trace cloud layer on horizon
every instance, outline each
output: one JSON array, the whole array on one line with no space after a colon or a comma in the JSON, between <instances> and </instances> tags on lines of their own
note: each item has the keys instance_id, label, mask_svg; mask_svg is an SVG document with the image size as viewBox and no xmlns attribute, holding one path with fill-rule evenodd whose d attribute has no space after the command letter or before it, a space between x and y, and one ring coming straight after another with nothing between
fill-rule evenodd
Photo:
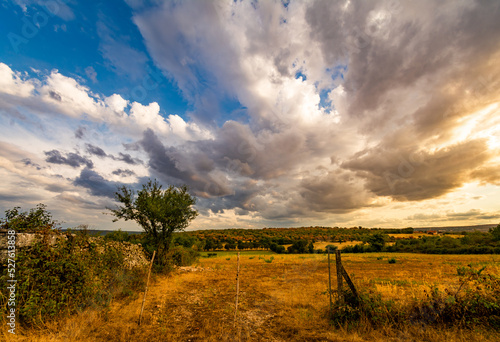
<instances>
[{"instance_id":1,"label":"cloud layer on horizon","mask_svg":"<svg viewBox=\"0 0 500 342\"><path fill-rule=\"evenodd\" d=\"M497 2L451 1L402 4L393 1L349 2L263 2L154 2L147 7L127 0L135 12L133 19L156 66L175 83L193 108L187 113L168 113L155 102L147 104L127 101L120 94L100 95L79 80L53 70L43 73L19 72L0 62L1 172L11 182L0 189L0 206L9 208L20 185L34 190L17 201L31 203L48 200L64 214L71 215L70 203L97 218L98 205L111 206L115 187L125 183L137 188L146 177L155 177L168 184L187 184L198 199L201 226L250 226L353 222L367 213L394 212L398 206L411 206L425 212L426 206L444 205L448 221L468 219L479 221L500 217L498 206L479 210L471 197L463 200L463 208L443 201L473 183L490 187L492 196L499 200L500 168L500 6ZM412 214L387 224L405 224L410 220L442 222L443 214ZM226 101L238 102L238 110L225 112ZM384 224L385 215L378 213L372 224Z\"/></svg>"}]
</instances>

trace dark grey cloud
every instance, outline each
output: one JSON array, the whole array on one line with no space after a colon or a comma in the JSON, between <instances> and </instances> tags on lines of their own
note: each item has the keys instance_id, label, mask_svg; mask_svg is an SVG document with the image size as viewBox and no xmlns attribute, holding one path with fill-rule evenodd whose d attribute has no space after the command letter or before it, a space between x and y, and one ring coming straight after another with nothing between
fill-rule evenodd
<instances>
[{"instance_id":1,"label":"dark grey cloud","mask_svg":"<svg viewBox=\"0 0 500 342\"><path fill-rule=\"evenodd\" d=\"M79 139L83 139L84 135L85 136L87 129L85 127L81 126L79 126L75 132L75 137Z\"/></svg>"},{"instance_id":2,"label":"dark grey cloud","mask_svg":"<svg viewBox=\"0 0 500 342\"><path fill-rule=\"evenodd\" d=\"M49 96L53 99L60 102L62 101L62 99L61 95L56 92L57 91L50 90L49 92Z\"/></svg>"},{"instance_id":3,"label":"dark grey cloud","mask_svg":"<svg viewBox=\"0 0 500 342\"><path fill-rule=\"evenodd\" d=\"M122 143L123 147L128 151L136 151L140 150L141 147L139 143L135 142L136 143Z\"/></svg>"},{"instance_id":4,"label":"dark grey cloud","mask_svg":"<svg viewBox=\"0 0 500 342\"><path fill-rule=\"evenodd\" d=\"M85 166L90 169L93 168L93 163L91 160L81 156L75 153L67 153L66 156L62 155L60 151L54 150L50 151L44 152L47 157L46 160L47 162L55 164L68 165L75 168L82 166Z\"/></svg>"},{"instance_id":5,"label":"dark grey cloud","mask_svg":"<svg viewBox=\"0 0 500 342\"><path fill-rule=\"evenodd\" d=\"M130 154L119 152L118 156L111 155L106 153L103 149L97 146L90 144L86 143L86 150L89 154L104 158L104 157L108 157L114 160L121 161L122 161L130 165L134 165L143 164L143 163L140 159L132 157Z\"/></svg>"},{"instance_id":6,"label":"dark grey cloud","mask_svg":"<svg viewBox=\"0 0 500 342\"><path fill-rule=\"evenodd\" d=\"M118 157L113 157L113 159L125 162L126 163L132 165L142 164L142 162L140 159L134 158L129 154L125 154L120 152Z\"/></svg>"},{"instance_id":7,"label":"dark grey cloud","mask_svg":"<svg viewBox=\"0 0 500 342\"><path fill-rule=\"evenodd\" d=\"M83 187L89 190L90 193L95 196L99 196L113 198L115 193L122 184L120 183L110 181L105 179L103 176L89 168L84 168L79 175L73 182L74 185Z\"/></svg>"},{"instance_id":8,"label":"dark grey cloud","mask_svg":"<svg viewBox=\"0 0 500 342\"><path fill-rule=\"evenodd\" d=\"M317 212L344 213L370 206L369 203L373 196L371 195L360 186L358 181L353 173L342 170L335 170L322 177L310 177L303 179L298 190L301 200L296 202L296 206Z\"/></svg>"},{"instance_id":9,"label":"dark grey cloud","mask_svg":"<svg viewBox=\"0 0 500 342\"><path fill-rule=\"evenodd\" d=\"M409 8L409 3L403 3L387 0L364 2L351 2L346 8L344 3L319 0L311 3L307 10L306 18L311 28L311 38L321 44L324 57L329 65L335 66L340 63L349 63L344 86L350 97L350 115L357 115L376 109L391 90L407 87L424 78L437 76L440 71L448 69L463 72L463 67L471 66L479 62L487 55L497 51L499 44L497 37L500 33L500 8L498 2L492 1L475 2L468 5L449 1L440 2L422 1Z\"/></svg>"},{"instance_id":10,"label":"dark grey cloud","mask_svg":"<svg viewBox=\"0 0 500 342\"><path fill-rule=\"evenodd\" d=\"M100 157L106 157L108 156L104 150L97 146L90 144L86 144L86 149L89 154L94 155Z\"/></svg>"},{"instance_id":11,"label":"dark grey cloud","mask_svg":"<svg viewBox=\"0 0 500 342\"><path fill-rule=\"evenodd\" d=\"M36 168L37 170L41 170L43 168L38 164L33 162L28 158L26 158L21 161L25 164L24 165Z\"/></svg>"},{"instance_id":12,"label":"dark grey cloud","mask_svg":"<svg viewBox=\"0 0 500 342\"><path fill-rule=\"evenodd\" d=\"M197 194L201 196L222 196L231 194L232 192L223 175L221 176L214 174L198 173L191 159L185 159L185 157L189 158L196 157L196 152L192 155L187 151L174 147L165 147L150 128L144 132L143 138L140 142L142 147L149 157L149 162L148 164L151 169L165 180L175 183L174 185L185 184L189 186ZM189 145L183 148L189 150Z\"/></svg>"},{"instance_id":13,"label":"dark grey cloud","mask_svg":"<svg viewBox=\"0 0 500 342\"><path fill-rule=\"evenodd\" d=\"M134 171L126 169L125 170L119 169L112 171L112 174L117 175L124 177L133 176L137 174Z\"/></svg>"}]
</instances>

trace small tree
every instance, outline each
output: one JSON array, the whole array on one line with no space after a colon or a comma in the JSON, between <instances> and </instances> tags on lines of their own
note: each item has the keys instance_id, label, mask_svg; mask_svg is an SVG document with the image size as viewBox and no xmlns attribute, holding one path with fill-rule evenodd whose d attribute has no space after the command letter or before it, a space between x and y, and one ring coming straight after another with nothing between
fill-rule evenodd
<instances>
[{"instance_id":1,"label":"small tree","mask_svg":"<svg viewBox=\"0 0 500 342\"><path fill-rule=\"evenodd\" d=\"M159 263L165 263L165 254L169 251L174 231L183 231L198 214L196 210L191 207L195 204L195 198L190 195L186 186L178 187L169 186L166 190L162 190L162 185L155 180L153 181L149 180L136 195L134 191L124 186L120 188L115 194L116 200L124 205L114 209L109 209L116 218L113 223L120 219L136 221L144 230L147 236L152 242L156 249L158 257Z\"/></svg>"},{"instance_id":2,"label":"small tree","mask_svg":"<svg viewBox=\"0 0 500 342\"><path fill-rule=\"evenodd\" d=\"M369 244L374 251L378 252L382 250L385 244L385 240L386 238L384 234L378 232L376 233L368 236L366 239Z\"/></svg>"},{"instance_id":3,"label":"small tree","mask_svg":"<svg viewBox=\"0 0 500 342\"><path fill-rule=\"evenodd\" d=\"M12 229L18 232L29 232L49 230L58 228L58 222L52 219L52 215L46 209L46 205L39 203L36 208L32 208L29 212L21 212L19 207L15 207L12 209L5 210L5 219L0 219L0 229Z\"/></svg>"}]
</instances>

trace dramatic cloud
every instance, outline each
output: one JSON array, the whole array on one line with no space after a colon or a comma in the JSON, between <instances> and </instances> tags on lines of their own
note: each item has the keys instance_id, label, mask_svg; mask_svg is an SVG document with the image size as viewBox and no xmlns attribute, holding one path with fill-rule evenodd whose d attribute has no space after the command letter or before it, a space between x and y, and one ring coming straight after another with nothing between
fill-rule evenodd
<instances>
[{"instance_id":1,"label":"dramatic cloud","mask_svg":"<svg viewBox=\"0 0 500 342\"><path fill-rule=\"evenodd\" d=\"M94 155L100 157L107 157L107 155L104 151L104 150L97 146L95 146L91 144L86 144L86 149L89 154Z\"/></svg>"},{"instance_id":2,"label":"dramatic cloud","mask_svg":"<svg viewBox=\"0 0 500 342\"><path fill-rule=\"evenodd\" d=\"M92 161L75 153L69 153L64 156L57 150L53 150L51 151L45 152L46 157L46 162L56 164L63 164L68 165L72 167L77 168L85 164L88 168L93 168L93 164Z\"/></svg>"},{"instance_id":3,"label":"dramatic cloud","mask_svg":"<svg viewBox=\"0 0 500 342\"><path fill-rule=\"evenodd\" d=\"M460 186L469 180L475 169L491 159L491 155L484 140L472 140L467 142L450 146L432 153L426 152L411 151L393 148L389 150L376 148L359 153L354 158L342 165L346 168L357 171L357 175L367 180L367 188L378 196L390 196L397 200L422 200L437 197ZM476 172L476 178L482 175Z\"/></svg>"},{"instance_id":4,"label":"dramatic cloud","mask_svg":"<svg viewBox=\"0 0 500 342\"><path fill-rule=\"evenodd\" d=\"M187 185L198 198L198 227L326 224L381 225L407 226L415 222L484 222L498 219L500 195L500 68L500 5L493 1L423 1L409 3L381 0L365 2L299 1L214 1L127 1L140 42L116 29L117 20L100 15L96 24L103 64L125 79L140 80L146 77L147 64L151 61L176 88L177 95L189 104L182 114L164 106L161 101L147 103L131 100L120 87L104 95L93 91L89 85L97 82L95 69L100 63L89 61L81 67L92 82L74 78L55 69L27 74L0 63L0 105L2 134L32 155L6 155L3 163L20 177L19 165L50 177L61 174L67 182L56 201L66 200L88 208L112 198L117 186L124 183L137 188L146 177L156 177L166 184ZM106 78L99 68L99 87ZM31 136L29 143L14 136Z\"/></svg>"},{"instance_id":5,"label":"dramatic cloud","mask_svg":"<svg viewBox=\"0 0 500 342\"><path fill-rule=\"evenodd\" d=\"M117 175L123 177L134 176L136 175L134 171L126 169L127 170L117 169L112 172L113 175Z\"/></svg>"},{"instance_id":6,"label":"dramatic cloud","mask_svg":"<svg viewBox=\"0 0 500 342\"><path fill-rule=\"evenodd\" d=\"M114 198L114 194L118 189L121 183L112 182L107 180L102 176L96 172L88 168L86 168L81 171L80 175L73 181L74 185L82 187L88 189L91 194L95 196L101 196L105 197Z\"/></svg>"},{"instance_id":7,"label":"dramatic cloud","mask_svg":"<svg viewBox=\"0 0 500 342\"><path fill-rule=\"evenodd\" d=\"M116 160L122 161L128 164L133 165L142 164L142 161L136 158L134 158L129 154L125 154L120 152L118 157L114 157L115 161Z\"/></svg>"}]
</instances>

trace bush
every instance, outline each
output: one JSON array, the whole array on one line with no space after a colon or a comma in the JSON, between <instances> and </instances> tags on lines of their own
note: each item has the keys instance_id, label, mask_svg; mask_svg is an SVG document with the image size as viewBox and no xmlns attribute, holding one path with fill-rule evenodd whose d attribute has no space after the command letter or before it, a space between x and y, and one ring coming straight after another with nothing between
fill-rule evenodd
<instances>
[{"instance_id":1,"label":"bush","mask_svg":"<svg viewBox=\"0 0 500 342\"><path fill-rule=\"evenodd\" d=\"M124 242L124 241L128 242L130 240L130 236L127 232L123 231L120 229L117 230L109 233L107 233L104 237L104 239L110 241Z\"/></svg>"},{"instance_id":2,"label":"bush","mask_svg":"<svg viewBox=\"0 0 500 342\"><path fill-rule=\"evenodd\" d=\"M270 248L270 250L278 254L281 254L286 252L286 250L284 246L276 244L277 243L271 243Z\"/></svg>"},{"instance_id":3,"label":"bush","mask_svg":"<svg viewBox=\"0 0 500 342\"><path fill-rule=\"evenodd\" d=\"M293 245L288 247L288 252L291 253L300 253L298 254L307 253L311 253L308 241L306 240L298 240L291 244Z\"/></svg>"},{"instance_id":4,"label":"bush","mask_svg":"<svg viewBox=\"0 0 500 342\"><path fill-rule=\"evenodd\" d=\"M190 248L179 246L177 246L170 249L166 256L168 263L172 264L176 266L188 266L195 262L199 257L200 253Z\"/></svg>"},{"instance_id":5,"label":"bush","mask_svg":"<svg viewBox=\"0 0 500 342\"><path fill-rule=\"evenodd\" d=\"M327 245L325 248L325 252L328 253L328 252L332 254L333 253L335 253L338 248L337 246L333 245Z\"/></svg>"},{"instance_id":6,"label":"bush","mask_svg":"<svg viewBox=\"0 0 500 342\"><path fill-rule=\"evenodd\" d=\"M388 260L389 265L390 264L393 264L397 262L398 261L394 258L392 258Z\"/></svg>"},{"instance_id":7,"label":"bush","mask_svg":"<svg viewBox=\"0 0 500 342\"><path fill-rule=\"evenodd\" d=\"M123 256L119 250L108 246L102 240L93 243L84 232L74 235L64 235L53 231L49 231L37 237L31 248L20 250L17 254L16 266L17 270L17 305L20 322L29 325L39 324L46 319L53 319L60 315L72 313L90 306L102 307L108 305L111 299L115 297L127 297L144 286L144 276L145 270L139 268L131 270L123 269ZM0 282L6 283L6 271L0 276ZM1 299L2 308L6 305L4 298ZM52 239L57 239L56 245L50 243Z\"/></svg>"},{"instance_id":8,"label":"bush","mask_svg":"<svg viewBox=\"0 0 500 342\"><path fill-rule=\"evenodd\" d=\"M32 209L28 212L20 212L21 207L16 207L5 211L5 219L0 220L0 229L11 229L17 232L33 232L53 229L58 227L58 222L52 219L51 214L46 209L46 205L42 204L38 204L37 207Z\"/></svg>"}]
</instances>

